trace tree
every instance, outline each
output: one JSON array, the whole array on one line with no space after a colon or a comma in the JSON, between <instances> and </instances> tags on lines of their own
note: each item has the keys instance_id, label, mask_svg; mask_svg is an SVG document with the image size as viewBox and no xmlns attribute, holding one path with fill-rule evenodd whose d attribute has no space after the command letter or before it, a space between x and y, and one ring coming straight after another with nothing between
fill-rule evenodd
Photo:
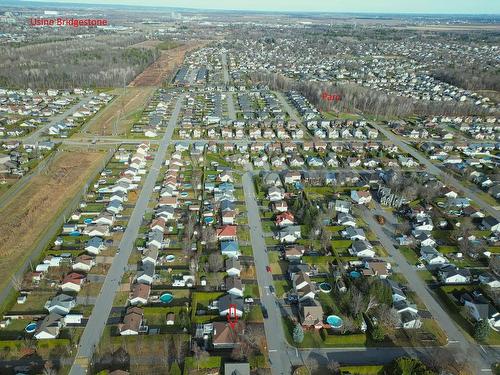
<instances>
[{"instance_id":1,"label":"tree","mask_svg":"<svg viewBox=\"0 0 500 375\"><path fill-rule=\"evenodd\" d=\"M384 327L386 331L391 332L395 330L399 326L400 322L400 318L398 312L393 308L388 305L383 304L377 307L376 311L376 315L379 323Z\"/></svg>"},{"instance_id":2,"label":"tree","mask_svg":"<svg viewBox=\"0 0 500 375\"><path fill-rule=\"evenodd\" d=\"M340 373L340 367L341 367L339 362L333 361L332 360L328 362L327 368L331 374L336 375Z\"/></svg>"},{"instance_id":3,"label":"tree","mask_svg":"<svg viewBox=\"0 0 500 375\"><path fill-rule=\"evenodd\" d=\"M378 325L374 327L373 328L371 331L371 336L374 341L379 342L383 341L385 337L385 332L383 328L379 325Z\"/></svg>"},{"instance_id":4,"label":"tree","mask_svg":"<svg viewBox=\"0 0 500 375\"><path fill-rule=\"evenodd\" d=\"M197 344L195 343L193 347L193 353L196 360L198 371L200 368L200 363L206 360L210 357L210 354L205 350Z\"/></svg>"},{"instance_id":5,"label":"tree","mask_svg":"<svg viewBox=\"0 0 500 375\"><path fill-rule=\"evenodd\" d=\"M492 272L497 275L500 275L500 256L492 256L489 263L489 267Z\"/></svg>"},{"instance_id":6,"label":"tree","mask_svg":"<svg viewBox=\"0 0 500 375\"><path fill-rule=\"evenodd\" d=\"M218 272L223 268L223 264L224 260L222 255L217 252L214 252L209 255L208 259L209 271L212 272Z\"/></svg>"},{"instance_id":7,"label":"tree","mask_svg":"<svg viewBox=\"0 0 500 375\"><path fill-rule=\"evenodd\" d=\"M296 324L293 330L293 339L295 343L302 343L304 339L304 332L302 327L300 324Z\"/></svg>"},{"instance_id":8,"label":"tree","mask_svg":"<svg viewBox=\"0 0 500 375\"><path fill-rule=\"evenodd\" d=\"M171 366L170 368L169 375L181 375L181 370L177 361L174 361Z\"/></svg>"},{"instance_id":9,"label":"tree","mask_svg":"<svg viewBox=\"0 0 500 375\"><path fill-rule=\"evenodd\" d=\"M481 320L477 322L476 322L474 326L473 335L476 340L480 341L484 341L488 336L490 332L490 327L489 323L485 320Z\"/></svg>"},{"instance_id":10,"label":"tree","mask_svg":"<svg viewBox=\"0 0 500 375\"><path fill-rule=\"evenodd\" d=\"M420 360L415 358L402 357L393 361L389 366L389 370L388 372L394 375L434 375L435 373L426 367Z\"/></svg>"}]
</instances>

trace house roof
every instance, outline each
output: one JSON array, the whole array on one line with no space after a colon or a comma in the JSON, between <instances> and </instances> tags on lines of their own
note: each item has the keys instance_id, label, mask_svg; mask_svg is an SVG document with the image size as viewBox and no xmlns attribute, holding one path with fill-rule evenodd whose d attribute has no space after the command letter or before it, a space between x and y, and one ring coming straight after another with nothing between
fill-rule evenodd
<instances>
[{"instance_id":1,"label":"house roof","mask_svg":"<svg viewBox=\"0 0 500 375\"><path fill-rule=\"evenodd\" d=\"M220 237L235 237L237 233L237 227L232 225L227 225L217 229L217 236Z\"/></svg>"},{"instance_id":2,"label":"house roof","mask_svg":"<svg viewBox=\"0 0 500 375\"><path fill-rule=\"evenodd\" d=\"M148 299L149 297L151 288L150 285L139 283L140 284L135 284L133 289L132 298L137 298Z\"/></svg>"},{"instance_id":3,"label":"house roof","mask_svg":"<svg viewBox=\"0 0 500 375\"><path fill-rule=\"evenodd\" d=\"M240 297L236 297L230 294L225 294L225 295L219 298L218 301L218 305L219 311L224 311L229 309L230 305L236 305L237 310L243 312L243 299Z\"/></svg>"},{"instance_id":4,"label":"house roof","mask_svg":"<svg viewBox=\"0 0 500 375\"><path fill-rule=\"evenodd\" d=\"M224 368L224 374L227 375L249 375L250 373L250 367L249 363L225 363Z\"/></svg>"},{"instance_id":5,"label":"house roof","mask_svg":"<svg viewBox=\"0 0 500 375\"><path fill-rule=\"evenodd\" d=\"M241 291L243 290L242 283L241 279L239 277L229 276L231 277L227 277L225 281L226 286L226 290L230 290L234 288L235 288Z\"/></svg>"},{"instance_id":6,"label":"house roof","mask_svg":"<svg viewBox=\"0 0 500 375\"><path fill-rule=\"evenodd\" d=\"M121 323L119 327L121 332L126 330L130 330L138 332L142 321L143 315L143 309L138 307L131 307L128 308L122 324Z\"/></svg>"},{"instance_id":7,"label":"house roof","mask_svg":"<svg viewBox=\"0 0 500 375\"><path fill-rule=\"evenodd\" d=\"M228 323L224 322L213 322L213 335L212 342L215 344L235 344L237 340L237 335L234 329L231 328Z\"/></svg>"}]
</instances>

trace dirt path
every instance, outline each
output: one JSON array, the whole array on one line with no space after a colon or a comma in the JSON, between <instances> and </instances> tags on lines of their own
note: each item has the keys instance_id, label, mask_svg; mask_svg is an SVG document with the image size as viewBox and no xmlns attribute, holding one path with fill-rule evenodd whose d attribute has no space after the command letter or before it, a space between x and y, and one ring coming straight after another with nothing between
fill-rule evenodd
<instances>
[{"instance_id":1,"label":"dirt path","mask_svg":"<svg viewBox=\"0 0 500 375\"><path fill-rule=\"evenodd\" d=\"M114 89L112 94L119 96L101 112L91 119L85 128L83 133L88 133L96 135L122 135L126 133L134 121L138 120L139 111L142 111L144 107L155 91L155 87L130 87L125 89Z\"/></svg>"},{"instance_id":2,"label":"dirt path","mask_svg":"<svg viewBox=\"0 0 500 375\"><path fill-rule=\"evenodd\" d=\"M160 57L152 64L136 77L129 85L129 87L160 86L163 82L183 61L186 53L202 47L209 42L196 42L194 43L190 43L171 49L164 51L162 51Z\"/></svg>"}]
</instances>

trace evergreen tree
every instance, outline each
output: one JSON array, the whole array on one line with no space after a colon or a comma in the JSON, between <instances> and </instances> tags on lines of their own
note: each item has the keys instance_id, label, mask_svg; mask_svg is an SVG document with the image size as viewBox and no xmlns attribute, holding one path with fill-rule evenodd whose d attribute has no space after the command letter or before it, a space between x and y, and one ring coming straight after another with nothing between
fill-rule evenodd
<instances>
[{"instance_id":1,"label":"evergreen tree","mask_svg":"<svg viewBox=\"0 0 500 375\"><path fill-rule=\"evenodd\" d=\"M293 331L293 339L295 343L302 343L304 338L304 332L300 324L296 324Z\"/></svg>"}]
</instances>

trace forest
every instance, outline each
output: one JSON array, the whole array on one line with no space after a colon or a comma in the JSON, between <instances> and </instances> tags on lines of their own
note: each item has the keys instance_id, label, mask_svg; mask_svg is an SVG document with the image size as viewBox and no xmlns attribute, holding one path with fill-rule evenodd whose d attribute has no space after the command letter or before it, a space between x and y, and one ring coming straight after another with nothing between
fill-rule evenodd
<instances>
[{"instance_id":1,"label":"forest","mask_svg":"<svg viewBox=\"0 0 500 375\"><path fill-rule=\"evenodd\" d=\"M143 34L136 33L127 35L118 35L114 34L94 36L45 43L29 44L21 46L0 46L0 86L11 88L29 88L38 89L78 87L120 87L128 83L154 61L158 56L157 50L129 47L145 40Z\"/></svg>"},{"instance_id":2,"label":"forest","mask_svg":"<svg viewBox=\"0 0 500 375\"><path fill-rule=\"evenodd\" d=\"M300 82L280 75L257 72L249 74L251 81L255 84L264 84L275 90L281 90L285 91L292 90L298 91L320 110L325 111L334 110L340 112L356 113L360 112L369 115L393 117L404 117L412 115L426 116L431 115L487 115L487 111L471 104L451 102L446 103L418 100L386 94L382 92L355 85L337 85L329 83L312 82ZM323 92L337 93L343 99L334 103L320 99Z\"/></svg>"}]
</instances>

